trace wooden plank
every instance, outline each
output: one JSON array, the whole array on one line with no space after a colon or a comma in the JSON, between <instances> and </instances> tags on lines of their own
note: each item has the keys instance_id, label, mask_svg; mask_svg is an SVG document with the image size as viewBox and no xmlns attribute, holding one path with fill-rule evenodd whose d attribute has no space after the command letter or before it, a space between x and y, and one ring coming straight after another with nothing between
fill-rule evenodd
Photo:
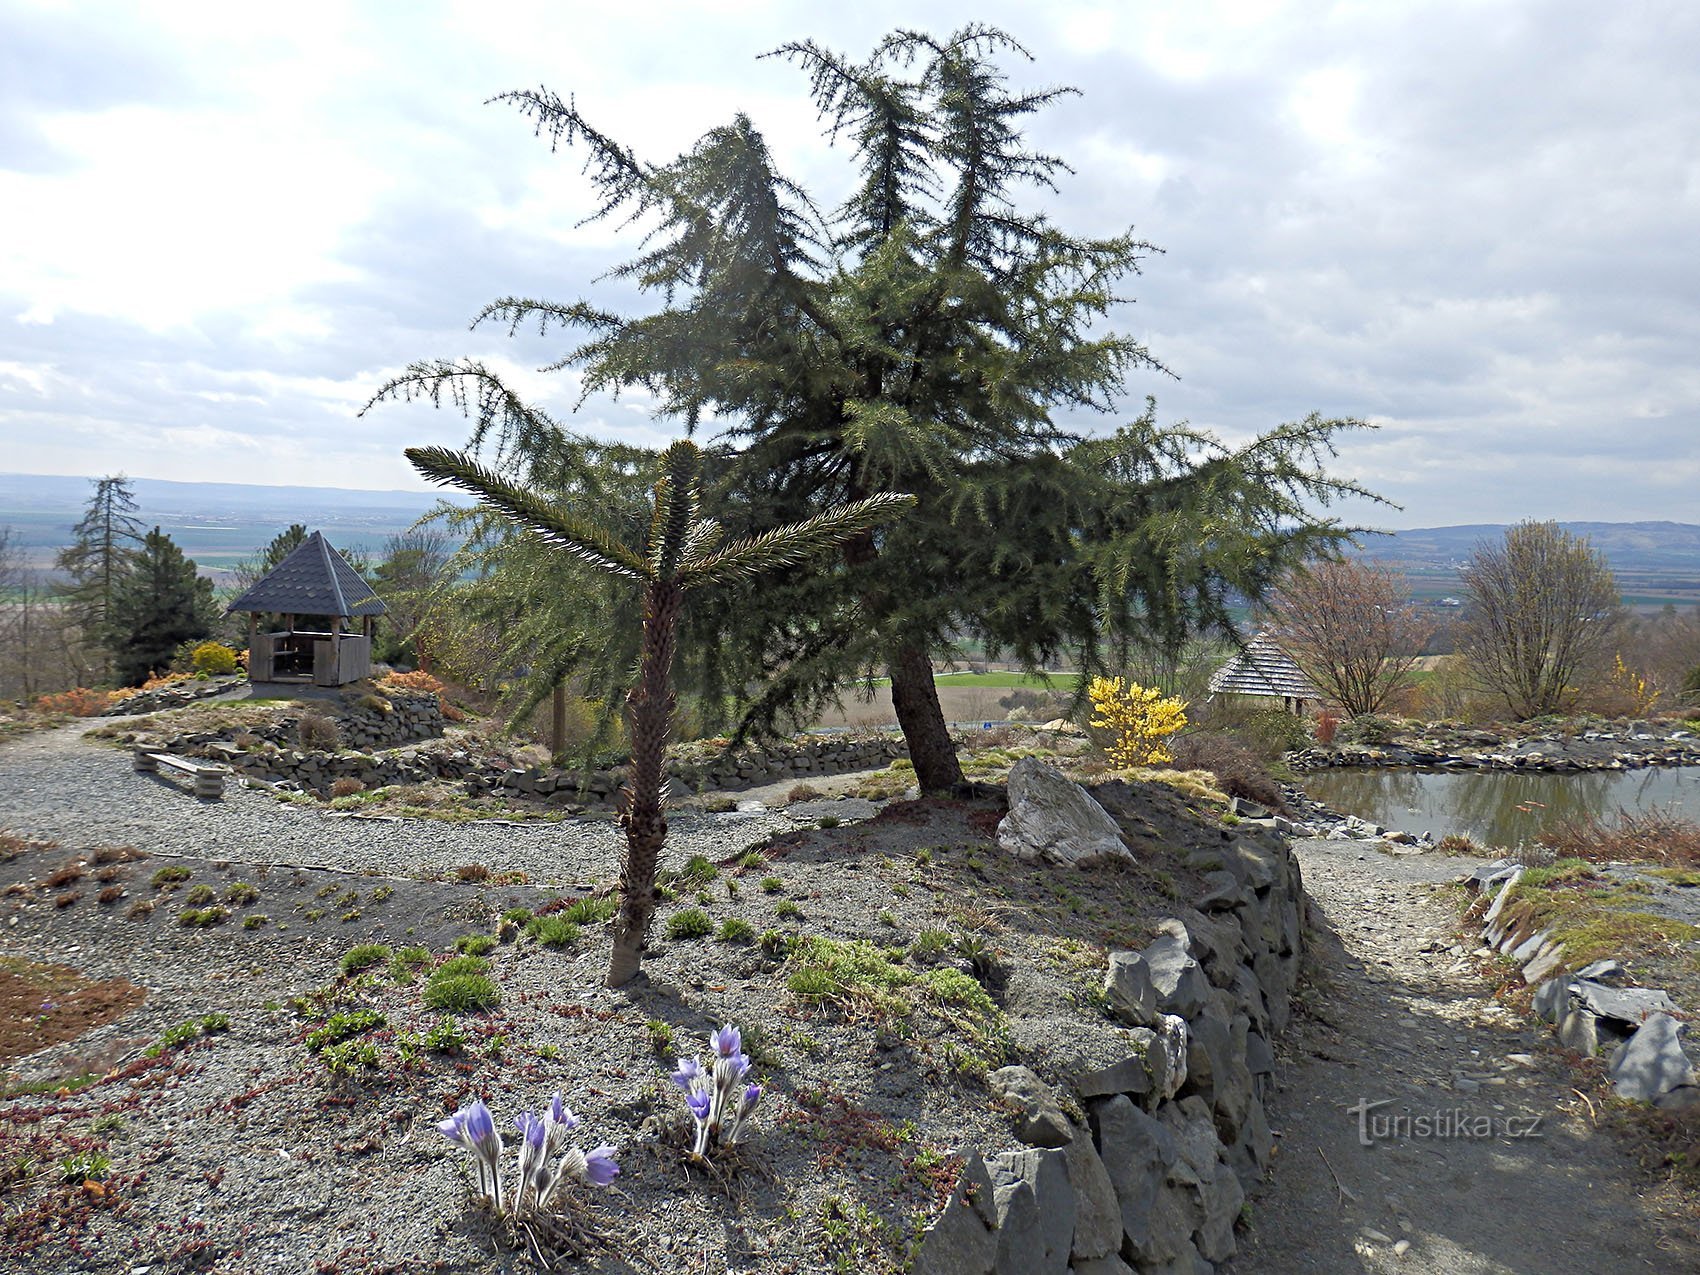
<instances>
[{"instance_id":1,"label":"wooden plank","mask_svg":"<svg viewBox=\"0 0 1700 1275\"><path fill-rule=\"evenodd\" d=\"M338 685L337 671L336 644L330 640L316 640L313 644L313 684L326 687Z\"/></svg>"}]
</instances>

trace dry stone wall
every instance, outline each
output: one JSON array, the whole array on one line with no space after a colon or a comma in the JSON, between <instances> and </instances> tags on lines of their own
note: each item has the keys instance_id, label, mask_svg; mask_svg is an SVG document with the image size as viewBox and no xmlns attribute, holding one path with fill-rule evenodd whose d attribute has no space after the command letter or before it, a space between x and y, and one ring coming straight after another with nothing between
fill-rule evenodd
<instances>
[{"instance_id":1,"label":"dry stone wall","mask_svg":"<svg viewBox=\"0 0 1700 1275\"><path fill-rule=\"evenodd\" d=\"M1205 892L1162 924L1159 937L1141 951L1112 952L1105 975L1105 1001L1114 1017L1087 1019L1071 1008L1025 1005L1014 981L1010 990L1012 1036L1027 1065L1006 1067L989 1078L995 1094L1013 1110L1018 1147L992 1152L970 1149L955 1192L927 1230L913 1269L919 1275L1207 1275L1236 1252L1235 1226L1248 1190L1268 1165L1273 1141L1263 1106L1274 1072L1273 1038L1286 1026L1302 953L1307 908L1299 868L1284 836L1272 826L1244 825L1218 849L1192 851L1189 864L1204 875Z\"/></svg>"},{"instance_id":2,"label":"dry stone wall","mask_svg":"<svg viewBox=\"0 0 1700 1275\"><path fill-rule=\"evenodd\" d=\"M156 741L163 750L223 761L241 775L324 793L339 779L353 779L366 787L443 780L464 784L469 794L543 801L562 806L612 806L626 777L624 767L584 770L534 766L521 768L471 749L444 746L415 748L405 746L442 737L445 722L436 696L391 696L389 712L357 703L333 707L342 749L300 749L300 713L281 716L276 722L247 731L259 745L238 746L225 731L186 732ZM833 736L792 741L768 747L670 759L666 768L678 795L702 791L740 791L762 785L887 767L908 752L899 736Z\"/></svg>"}]
</instances>

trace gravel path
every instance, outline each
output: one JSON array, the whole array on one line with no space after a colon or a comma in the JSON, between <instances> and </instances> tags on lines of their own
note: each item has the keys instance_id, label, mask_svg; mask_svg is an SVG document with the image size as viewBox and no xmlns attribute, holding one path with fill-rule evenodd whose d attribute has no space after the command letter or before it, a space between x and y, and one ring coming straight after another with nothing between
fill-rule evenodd
<instances>
[{"instance_id":1,"label":"gravel path","mask_svg":"<svg viewBox=\"0 0 1700 1275\"><path fill-rule=\"evenodd\" d=\"M314 808L283 803L263 790L228 784L223 801L200 802L172 779L134 773L128 752L81 739L93 723L80 723L19 738L0 747L0 829L60 841L69 847L132 844L157 855L181 854L399 876L431 875L476 862L500 871L520 870L542 884L607 882L617 875L622 835L610 820L572 820L526 824L469 823L338 817ZM716 860L737 853L775 833L793 830L799 823L780 811L712 815L680 812L671 815L665 862L681 864L698 852Z\"/></svg>"},{"instance_id":2,"label":"gravel path","mask_svg":"<svg viewBox=\"0 0 1700 1275\"><path fill-rule=\"evenodd\" d=\"M1232 1269L1240 1275L1414 1271L1447 1275L1698 1270L1700 1247L1684 1224L1658 1215L1637 1190L1643 1182L1614 1134L1594 1127L1571 1086L1581 1084L1540 1026L1494 1002L1475 949L1457 945L1454 907L1431 892L1474 862L1430 856L1392 857L1360 842L1311 840L1295 843L1313 902L1313 935L1304 1003L1285 1038L1269 1120L1280 1136L1272 1175L1253 1196L1252 1228ZM1357 1104L1383 1101L1362 1119L1447 1113L1453 1126L1495 1121L1492 1137L1437 1137L1368 1123L1371 1146L1362 1145Z\"/></svg>"}]
</instances>

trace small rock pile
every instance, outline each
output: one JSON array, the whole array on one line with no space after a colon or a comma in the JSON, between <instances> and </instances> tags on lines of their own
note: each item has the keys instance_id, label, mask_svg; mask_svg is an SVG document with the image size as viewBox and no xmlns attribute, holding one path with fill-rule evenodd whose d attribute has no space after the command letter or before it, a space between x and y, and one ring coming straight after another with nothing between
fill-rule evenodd
<instances>
[{"instance_id":1,"label":"small rock pile","mask_svg":"<svg viewBox=\"0 0 1700 1275\"><path fill-rule=\"evenodd\" d=\"M219 695L244 684L247 679L239 676L219 676L203 678L193 678L171 683L121 699L102 711L98 716L107 717L143 715L182 707L192 703Z\"/></svg>"},{"instance_id":2,"label":"small rock pile","mask_svg":"<svg viewBox=\"0 0 1700 1275\"><path fill-rule=\"evenodd\" d=\"M1684 1024L1674 1016L1682 1012L1665 990L1630 986L1627 969L1616 959L1598 960L1569 975L1554 976L1561 967L1563 946L1546 931L1524 935L1513 930L1504 919L1505 904L1524 871L1511 860L1500 860L1465 877L1465 885L1478 894L1495 891L1482 923L1484 943L1521 964L1524 983L1535 987L1532 1004L1537 1015L1553 1025L1560 1044L1588 1058L1609 1051L1608 1073L1618 1097L1666 1108L1700 1106L1700 1079L1679 1038Z\"/></svg>"},{"instance_id":3,"label":"small rock pile","mask_svg":"<svg viewBox=\"0 0 1700 1275\"><path fill-rule=\"evenodd\" d=\"M1297 772L1337 767L1411 767L1562 772L1639 769L1648 766L1700 765L1700 736L1683 724L1637 721L1569 734L1552 732L1520 736L1503 731L1457 730L1412 736L1382 745L1350 744L1319 745L1289 753L1285 760Z\"/></svg>"},{"instance_id":4,"label":"small rock pile","mask_svg":"<svg viewBox=\"0 0 1700 1275\"><path fill-rule=\"evenodd\" d=\"M1271 1038L1285 1027L1300 958L1305 900L1296 862L1279 830L1250 822L1222 833L1222 845L1190 852L1188 865L1203 874L1205 893L1162 924L1157 938L1142 950L1111 952L1103 984L1105 1017L1085 1020L1066 1006L1023 997L1022 970L1014 971L1008 991L1014 1044L1032 1066L1008 1066L989 1077L993 1090L1014 1113L1014 1132L1024 1146L985 1158L971 1150L956 1189L923 1238L913 1268L917 1275L1129 1275L1133 1272L1205 1275L1236 1252L1235 1228L1248 1184L1263 1174L1273 1147L1263 1103L1275 1067ZM1028 758L1011 773L1011 812L999 830L1000 843L1022 857L1073 866L1131 856L1103 805L1052 768Z\"/></svg>"}]
</instances>

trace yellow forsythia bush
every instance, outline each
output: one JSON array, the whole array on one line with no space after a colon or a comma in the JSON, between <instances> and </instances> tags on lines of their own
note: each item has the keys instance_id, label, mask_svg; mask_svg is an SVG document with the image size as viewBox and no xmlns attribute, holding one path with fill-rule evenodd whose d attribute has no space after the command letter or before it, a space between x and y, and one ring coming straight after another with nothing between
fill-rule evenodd
<instances>
[{"instance_id":1,"label":"yellow forsythia bush","mask_svg":"<svg viewBox=\"0 0 1700 1275\"><path fill-rule=\"evenodd\" d=\"M1094 677L1087 689L1095 711L1091 726L1111 731L1113 739L1106 749L1111 760L1117 766L1128 767L1168 762L1174 759L1163 741L1186 725L1185 700L1163 696L1159 689L1124 683L1123 679Z\"/></svg>"},{"instance_id":2,"label":"yellow forsythia bush","mask_svg":"<svg viewBox=\"0 0 1700 1275\"><path fill-rule=\"evenodd\" d=\"M191 667L194 672L212 675L226 675L235 673L238 665L235 651L230 647L221 643L208 641L195 647L190 656Z\"/></svg>"}]
</instances>

